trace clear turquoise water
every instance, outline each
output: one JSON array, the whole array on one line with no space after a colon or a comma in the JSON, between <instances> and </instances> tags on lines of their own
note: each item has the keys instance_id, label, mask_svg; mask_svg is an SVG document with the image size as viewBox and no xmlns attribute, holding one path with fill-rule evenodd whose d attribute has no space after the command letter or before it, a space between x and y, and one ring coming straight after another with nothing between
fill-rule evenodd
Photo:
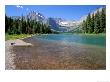
<instances>
[{"instance_id":1,"label":"clear turquoise water","mask_svg":"<svg viewBox=\"0 0 110 82\"><path fill-rule=\"evenodd\" d=\"M54 41L52 42L56 41L54 42L58 41L56 42L60 41L61 42L62 41L66 43L66 44L71 43L77 43L84 44L93 45L105 47L106 45L106 36L104 35L85 35L71 34L47 34L49 35L44 35L34 36L34 38L36 38L38 40L46 42L47 41Z\"/></svg>"}]
</instances>

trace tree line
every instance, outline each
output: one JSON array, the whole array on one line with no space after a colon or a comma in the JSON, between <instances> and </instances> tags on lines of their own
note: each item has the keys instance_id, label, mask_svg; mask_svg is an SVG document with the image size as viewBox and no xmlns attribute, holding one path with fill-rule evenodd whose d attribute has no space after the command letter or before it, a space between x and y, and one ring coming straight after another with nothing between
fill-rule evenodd
<instances>
[{"instance_id":1,"label":"tree line","mask_svg":"<svg viewBox=\"0 0 110 82\"><path fill-rule=\"evenodd\" d=\"M27 18L27 20L23 18L23 17L22 15L21 19L14 19L5 15L5 32L9 34L34 34L39 33L43 34L44 32L44 34L48 33L52 33L51 29L50 29L49 25L43 23L38 21L32 20L31 20Z\"/></svg>"},{"instance_id":2,"label":"tree line","mask_svg":"<svg viewBox=\"0 0 110 82\"><path fill-rule=\"evenodd\" d=\"M92 14L89 13L86 19L87 20L84 20L81 26L82 28L81 29L83 33L97 33L95 34L100 33L105 33L106 31L106 8L105 7L100 10L102 11L97 10L97 12Z\"/></svg>"}]
</instances>

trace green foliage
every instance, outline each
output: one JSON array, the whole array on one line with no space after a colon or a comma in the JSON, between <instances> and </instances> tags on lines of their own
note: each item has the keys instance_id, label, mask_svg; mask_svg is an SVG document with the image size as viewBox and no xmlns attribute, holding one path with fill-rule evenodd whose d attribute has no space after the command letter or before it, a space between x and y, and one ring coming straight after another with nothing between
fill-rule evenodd
<instances>
[{"instance_id":1,"label":"green foliage","mask_svg":"<svg viewBox=\"0 0 110 82\"><path fill-rule=\"evenodd\" d=\"M28 37L33 35L31 34L18 34L20 35L16 34L10 35L6 33L5 36L5 40L12 40L22 38Z\"/></svg>"},{"instance_id":2,"label":"green foliage","mask_svg":"<svg viewBox=\"0 0 110 82\"><path fill-rule=\"evenodd\" d=\"M23 17L23 15L21 19L12 19L11 17L7 17L5 14L5 32L9 34L30 34L43 33L41 34L46 33L44 34L48 33L52 33L48 25L44 24L41 22L36 21L28 19L26 21Z\"/></svg>"},{"instance_id":3,"label":"green foliage","mask_svg":"<svg viewBox=\"0 0 110 82\"><path fill-rule=\"evenodd\" d=\"M100 33L104 33L106 30L106 8L102 8L102 9L100 12L99 10L95 13L91 14L93 15L89 14L88 13L87 19L83 21L82 26L82 32L85 33L97 33L95 34Z\"/></svg>"},{"instance_id":4,"label":"green foliage","mask_svg":"<svg viewBox=\"0 0 110 82\"><path fill-rule=\"evenodd\" d=\"M90 27L91 25L90 29L90 33L93 33L94 31L94 14L93 12L91 19Z\"/></svg>"},{"instance_id":5,"label":"green foliage","mask_svg":"<svg viewBox=\"0 0 110 82\"><path fill-rule=\"evenodd\" d=\"M82 29L83 33L86 33L87 31L87 25L86 21L83 21L82 25Z\"/></svg>"},{"instance_id":6,"label":"green foliage","mask_svg":"<svg viewBox=\"0 0 110 82\"><path fill-rule=\"evenodd\" d=\"M86 29L86 33L90 33L91 27L91 17L89 13L86 20L87 25Z\"/></svg>"},{"instance_id":7,"label":"green foliage","mask_svg":"<svg viewBox=\"0 0 110 82\"><path fill-rule=\"evenodd\" d=\"M105 29L106 25L106 13L105 15L106 11L104 7L102 10L100 22L100 28L101 26L100 32L105 32L106 28Z\"/></svg>"}]
</instances>

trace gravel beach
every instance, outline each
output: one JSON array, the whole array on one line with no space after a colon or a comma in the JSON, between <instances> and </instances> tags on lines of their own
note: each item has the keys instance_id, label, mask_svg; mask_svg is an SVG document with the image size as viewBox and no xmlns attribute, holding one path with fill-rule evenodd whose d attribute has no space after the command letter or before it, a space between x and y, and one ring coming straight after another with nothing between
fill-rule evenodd
<instances>
[{"instance_id":1,"label":"gravel beach","mask_svg":"<svg viewBox=\"0 0 110 82\"><path fill-rule=\"evenodd\" d=\"M5 44L5 69L12 70L10 69L15 69L14 60L15 55L16 56L13 52L11 42L13 41L9 40L11 41L6 41Z\"/></svg>"},{"instance_id":2,"label":"gravel beach","mask_svg":"<svg viewBox=\"0 0 110 82\"><path fill-rule=\"evenodd\" d=\"M22 39L19 39L15 40L9 40L5 42L5 69L12 70L16 68L16 65L14 64L14 60L16 56L17 55L13 53L13 47L16 46L32 46L32 44L24 42Z\"/></svg>"}]
</instances>

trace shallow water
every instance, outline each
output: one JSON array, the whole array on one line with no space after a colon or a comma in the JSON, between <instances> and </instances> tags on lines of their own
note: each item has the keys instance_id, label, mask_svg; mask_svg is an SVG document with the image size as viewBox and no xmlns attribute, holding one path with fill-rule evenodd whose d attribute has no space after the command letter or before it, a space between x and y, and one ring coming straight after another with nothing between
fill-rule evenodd
<instances>
[{"instance_id":1,"label":"shallow water","mask_svg":"<svg viewBox=\"0 0 110 82\"><path fill-rule=\"evenodd\" d=\"M79 35L78 40L77 39L73 40L73 36L69 35L43 35L41 36L35 36L30 38L24 39L25 42L29 42L33 44L33 46L15 46L14 45L13 50L16 55L15 60L16 69L106 69L106 50L104 41L99 40L95 38L95 39L101 42L98 43L97 41L96 42L92 42L94 38L92 36L92 41L88 42L85 43L85 39L83 42L83 38L81 41L78 41L79 39L81 36L80 37ZM77 35L74 35L74 39L75 37ZM63 38L59 38L62 36L63 36ZM85 38L85 36L83 36L81 37ZM74 41L71 41L72 40ZM82 44L83 43L85 44Z\"/></svg>"}]
</instances>

